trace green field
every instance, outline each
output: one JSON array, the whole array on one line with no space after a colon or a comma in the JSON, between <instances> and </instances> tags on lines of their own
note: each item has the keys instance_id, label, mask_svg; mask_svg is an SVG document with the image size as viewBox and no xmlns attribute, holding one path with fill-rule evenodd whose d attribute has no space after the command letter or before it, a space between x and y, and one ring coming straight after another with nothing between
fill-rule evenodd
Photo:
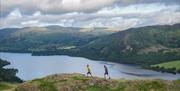
<instances>
[{"instance_id":1,"label":"green field","mask_svg":"<svg viewBox=\"0 0 180 91\"><path fill-rule=\"evenodd\" d=\"M154 65L151 66L155 66L164 67L165 69L172 68L176 68L176 70L180 69L180 60L176 60L178 61L167 62Z\"/></svg>"},{"instance_id":2,"label":"green field","mask_svg":"<svg viewBox=\"0 0 180 91\"><path fill-rule=\"evenodd\" d=\"M15 88L16 88L18 84L16 83L3 82L0 82L0 91L13 91L14 89Z\"/></svg>"}]
</instances>

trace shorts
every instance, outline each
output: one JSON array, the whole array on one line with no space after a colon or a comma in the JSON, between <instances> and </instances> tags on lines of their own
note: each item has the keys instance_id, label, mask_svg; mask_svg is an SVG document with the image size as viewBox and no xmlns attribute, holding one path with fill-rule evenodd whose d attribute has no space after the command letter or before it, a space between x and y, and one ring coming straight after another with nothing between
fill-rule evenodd
<instances>
[{"instance_id":1,"label":"shorts","mask_svg":"<svg viewBox=\"0 0 180 91\"><path fill-rule=\"evenodd\" d=\"M104 75L108 75L108 72L105 72Z\"/></svg>"},{"instance_id":2,"label":"shorts","mask_svg":"<svg viewBox=\"0 0 180 91\"><path fill-rule=\"evenodd\" d=\"M87 72L87 74L91 74L91 72Z\"/></svg>"}]
</instances>

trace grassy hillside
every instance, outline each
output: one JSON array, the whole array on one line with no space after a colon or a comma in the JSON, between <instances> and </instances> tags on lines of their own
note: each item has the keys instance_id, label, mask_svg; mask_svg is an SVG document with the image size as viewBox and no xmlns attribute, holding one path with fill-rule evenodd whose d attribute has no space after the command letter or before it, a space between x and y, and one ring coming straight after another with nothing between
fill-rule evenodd
<instances>
[{"instance_id":1,"label":"grassy hillside","mask_svg":"<svg viewBox=\"0 0 180 91\"><path fill-rule=\"evenodd\" d=\"M157 63L168 62L174 60L180 60L180 24L175 24L173 25L158 25L141 27L137 28L133 28L121 31L115 33L109 32L106 28L102 28L86 29L71 27L61 27L57 26L41 27L31 27L16 29L6 29L0 30L0 51L17 52L30 52L34 55L62 55L79 56L97 60L111 61L116 62L133 64L146 65L159 64Z\"/></svg>"},{"instance_id":2,"label":"grassy hillside","mask_svg":"<svg viewBox=\"0 0 180 91\"><path fill-rule=\"evenodd\" d=\"M180 69L180 60L177 61L167 62L159 64L153 65L151 66L157 66L167 68L176 68L177 70Z\"/></svg>"},{"instance_id":3,"label":"grassy hillside","mask_svg":"<svg viewBox=\"0 0 180 91\"><path fill-rule=\"evenodd\" d=\"M0 82L0 91L11 91L15 90L15 89L18 85L18 83L14 83L4 82Z\"/></svg>"},{"instance_id":4,"label":"grassy hillside","mask_svg":"<svg viewBox=\"0 0 180 91\"><path fill-rule=\"evenodd\" d=\"M178 61L167 62L154 65L151 65L151 68L156 70L168 72L177 73L177 72L180 73L180 60L176 60Z\"/></svg>"},{"instance_id":5,"label":"grassy hillside","mask_svg":"<svg viewBox=\"0 0 180 91\"><path fill-rule=\"evenodd\" d=\"M72 49L85 44L95 39L100 36L104 36L105 35L110 34L114 31L110 31L106 28L94 28L90 29L86 28L70 27L53 26L49 26L47 27L34 27L16 28L12 28L0 29L0 51L17 52L24 52L43 51L58 51L65 50L68 48Z\"/></svg>"},{"instance_id":6,"label":"grassy hillside","mask_svg":"<svg viewBox=\"0 0 180 91\"><path fill-rule=\"evenodd\" d=\"M177 24L173 25L169 25L153 26L149 26L137 28L133 28L106 36L100 38L91 42L80 48L79 55L94 59L96 59L112 61L124 63L139 64L147 65L156 64L173 60L177 60L180 59L180 24Z\"/></svg>"},{"instance_id":7,"label":"grassy hillside","mask_svg":"<svg viewBox=\"0 0 180 91\"><path fill-rule=\"evenodd\" d=\"M79 56L97 60L101 60L117 62L123 63L134 64L144 65L144 66L161 63L164 62L168 62L174 60L179 60L180 58L180 24L176 24L172 25L164 25L148 26L136 28L127 29L127 30L114 33L110 35L100 37L89 42L76 48L70 50L56 51L45 51L33 52L33 55L45 55L64 54L74 56Z\"/></svg>"},{"instance_id":8,"label":"grassy hillside","mask_svg":"<svg viewBox=\"0 0 180 91\"><path fill-rule=\"evenodd\" d=\"M78 74L62 74L60 75L52 75L44 78L32 80L19 85L18 86L16 89L16 91L178 91L180 88L180 80L173 81L157 80L125 80L121 79L119 80L106 80L102 78L98 78L96 77L93 79L89 77L85 77L84 75Z\"/></svg>"}]
</instances>

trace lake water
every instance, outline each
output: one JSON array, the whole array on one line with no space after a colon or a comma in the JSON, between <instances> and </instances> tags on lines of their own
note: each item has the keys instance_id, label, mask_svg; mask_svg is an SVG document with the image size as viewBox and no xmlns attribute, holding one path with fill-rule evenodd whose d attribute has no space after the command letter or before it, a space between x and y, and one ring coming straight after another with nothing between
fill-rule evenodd
<instances>
[{"instance_id":1,"label":"lake water","mask_svg":"<svg viewBox=\"0 0 180 91\"><path fill-rule=\"evenodd\" d=\"M103 65L107 65L111 78L116 79L122 78L129 79L162 79L171 80L180 79L180 74L176 74L176 75L168 73L163 73L145 69L140 68L142 67L132 65L128 65L116 63L100 61L96 61L80 57L73 57L61 55L55 56L31 56L31 54L29 53L2 53L1 51L0 56L1 59L8 60L12 64L6 67L7 68L15 68L19 70L17 76L24 80L31 80L37 78L44 77L48 75L54 74L65 73L79 73L86 74L86 65L88 64L91 66L93 75L101 77L103 77L104 71Z\"/></svg>"}]
</instances>

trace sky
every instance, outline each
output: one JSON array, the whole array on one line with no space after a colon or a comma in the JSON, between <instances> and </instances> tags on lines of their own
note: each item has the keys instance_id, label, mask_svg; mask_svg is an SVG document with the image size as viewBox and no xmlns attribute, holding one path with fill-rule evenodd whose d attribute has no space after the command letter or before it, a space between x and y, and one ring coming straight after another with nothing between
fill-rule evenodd
<instances>
[{"instance_id":1,"label":"sky","mask_svg":"<svg viewBox=\"0 0 180 91\"><path fill-rule=\"evenodd\" d=\"M68 27L81 27L85 28L94 27L103 27L112 28L120 30L123 30L128 28L145 26L152 25L171 25L176 23L180 23L180 0L0 0L0 28L21 27L47 26L52 25L58 25Z\"/></svg>"}]
</instances>

